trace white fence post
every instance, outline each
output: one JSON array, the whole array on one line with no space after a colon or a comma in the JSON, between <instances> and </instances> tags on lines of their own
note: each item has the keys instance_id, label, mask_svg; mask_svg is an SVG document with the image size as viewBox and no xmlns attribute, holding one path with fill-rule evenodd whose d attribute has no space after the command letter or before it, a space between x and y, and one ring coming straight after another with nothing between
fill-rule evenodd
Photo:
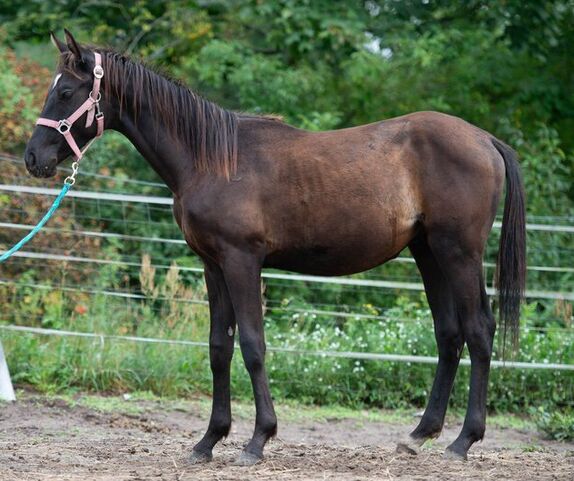
<instances>
[{"instance_id":1,"label":"white fence post","mask_svg":"<svg viewBox=\"0 0 574 481\"><path fill-rule=\"evenodd\" d=\"M0 399L6 401L16 401L15 395L12 384L8 367L4 353L1 340L0 341Z\"/></svg>"}]
</instances>

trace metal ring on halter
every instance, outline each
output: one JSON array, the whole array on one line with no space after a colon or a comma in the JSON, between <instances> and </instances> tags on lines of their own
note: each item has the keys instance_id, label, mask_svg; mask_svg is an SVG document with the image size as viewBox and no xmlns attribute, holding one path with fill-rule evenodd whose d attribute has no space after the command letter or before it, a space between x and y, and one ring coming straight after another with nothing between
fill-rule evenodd
<instances>
[{"instance_id":1,"label":"metal ring on halter","mask_svg":"<svg viewBox=\"0 0 574 481\"><path fill-rule=\"evenodd\" d=\"M66 133L70 130L71 126L71 124L65 119L61 120L60 120L57 127L58 132L62 134L62 135Z\"/></svg>"},{"instance_id":2,"label":"metal ring on halter","mask_svg":"<svg viewBox=\"0 0 574 481\"><path fill-rule=\"evenodd\" d=\"M94 68L93 73L95 78L101 79L104 75L104 71L102 66L100 65L96 65Z\"/></svg>"},{"instance_id":3,"label":"metal ring on halter","mask_svg":"<svg viewBox=\"0 0 574 481\"><path fill-rule=\"evenodd\" d=\"M97 103L101 101L102 96L101 92L98 92L98 95L96 99L95 100L92 96L93 91L90 91L89 96L90 100L94 103Z\"/></svg>"}]
</instances>

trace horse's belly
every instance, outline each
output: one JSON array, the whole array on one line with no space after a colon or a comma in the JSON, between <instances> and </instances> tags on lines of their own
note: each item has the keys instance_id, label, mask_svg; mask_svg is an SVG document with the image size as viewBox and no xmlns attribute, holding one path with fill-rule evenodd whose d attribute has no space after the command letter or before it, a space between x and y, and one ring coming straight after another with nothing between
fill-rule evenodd
<instances>
[{"instance_id":1,"label":"horse's belly","mask_svg":"<svg viewBox=\"0 0 574 481\"><path fill-rule=\"evenodd\" d=\"M373 259L369 262L366 258L357 259L350 256L346 257L325 255L319 252L320 248L294 250L274 253L265 259L264 266L274 268L305 274L327 276L339 276L352 274L368 270L381 264L395 256L391 256L384 258Z\"/></svg>"},{"instance_id":2,"label":"horse's belly","mask_svg":"<svg viewBox=\"0 0 574 481\"><path fill-rule=\"evenodd\" d=\"M265 259L264 266L297 272L306 274L332 276L347 275L368 270L381 264L397 256L413 238L415 233L414 223L410 228L399 232L391 227L383 229L369 229L363 232L356 232L350 231L343 234L335 229L327 236L320 238L315 238L311 241L283 248L278 248L268 253Z\"/></svg>"}]
</instances>

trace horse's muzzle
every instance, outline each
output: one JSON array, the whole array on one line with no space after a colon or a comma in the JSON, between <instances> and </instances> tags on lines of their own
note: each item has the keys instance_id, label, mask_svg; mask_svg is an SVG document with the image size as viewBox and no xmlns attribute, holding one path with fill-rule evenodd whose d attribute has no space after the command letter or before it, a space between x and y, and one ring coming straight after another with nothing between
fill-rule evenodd
<instances>
[{"instance_id":1,"label":"horse's muzzle","mask_svg":"<svg viewBox=\"0 0 574 481\"><path fill-rule=\"evenodd\" d=\"M56 173L57 159L50 159L46 161L40 162L37 156L34 151L27 149L24 156L25 164L27 169L29 173L35 177L44 178L53 177Z\"/></svg>"}]
</instances>

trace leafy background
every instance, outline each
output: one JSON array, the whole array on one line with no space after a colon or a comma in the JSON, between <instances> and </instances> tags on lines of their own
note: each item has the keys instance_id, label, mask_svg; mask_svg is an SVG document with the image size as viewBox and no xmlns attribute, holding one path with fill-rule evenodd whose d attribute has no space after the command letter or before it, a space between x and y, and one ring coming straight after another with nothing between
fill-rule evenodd
<instances>
[{"instance_id":1,"label":"leafy background","mask_svg":"<svg viewBox=\"0 0 574 481\"><path fill-rule=\"evenodd\" d=\"M185 80L197 92L227 108L244 111L282 114L289 123L311 130L334 129L371 122L419 110L437 110L460 116L503 139L519 151L528 200L530 222L571 225L574 219L574 61L570 52L574 41L574 1L456 1L408 0L328 1L324 0L138 1L0 1L0 13L0 151L17 156L2 158L2 183L48 184L28 179L18 159L39 112L56 58L47 33L67 27L83 42L106 45L144 59ZM115 259L119 264L91 265L20 259L2 267L1 276L9 284L0 284L2 322L124 335L129 334L196 340L207 340L206 307L199 303L183 305L180 300L206 300L201 277L183 269L200 265L182 246L78 238L62 232L42 235L32 243L34 250ZM399 290L365 289L270 281L265 284L267 339L272 346L436 355L430 317L424 296ZM2 332L17 381L50 390L77 388L110 391L146 389L170 396L210 391L206 353L200 349L45 338ZM377 405L382 406L424 405L434 369L424 366L289 355L271 352L269 358L273 395L310 402ZM490 409L519 411L533 405L547 424L555 409L567 413L574 404L574 378L569 372L494 370L491 383ZM123 137L108 133L93 149L82 168L82 189L167 195L152 171ZM51 224L60 228L102 230L134 235L180 237L167 209L75 201L65 206ZM525 307L519 360L574 363L571 302L531 300ZM571 234L529 232L529 265L572 267L573 243ZM34 223L50 201L46 199L0 195L3 222ZM528 288L573 292L572 273L530 271ZM419 280L412 264L390 264L360 276L402 280ZM65 291L70 286L128 291L143 296L143 300L126 302L94 293ZM461 407L465 404L468 369L461 368L451 404ZM249 396L250 387L243 369L234 367L234 395ZM320 308L373 315L370 322L315 313ZM7 247L21 234L3 228L0 240ZM492 232L486 261L494 261L498 233ZM37 289L38 282L51 288ZM53 185L61 183L65 170Z\"/></svg>"}]
</instances>

